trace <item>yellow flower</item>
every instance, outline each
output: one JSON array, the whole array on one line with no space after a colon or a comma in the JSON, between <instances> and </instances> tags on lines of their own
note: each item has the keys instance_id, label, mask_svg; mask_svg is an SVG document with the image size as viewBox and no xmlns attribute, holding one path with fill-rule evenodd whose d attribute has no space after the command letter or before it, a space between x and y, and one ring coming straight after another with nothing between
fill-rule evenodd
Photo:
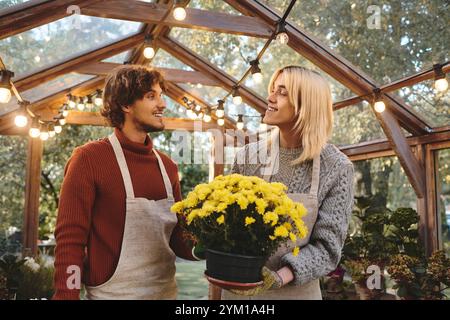
<instances>
[{"instance_id":1,"label":"yellow flower","mask_svg":"<svg viewBox=\"0 0 450 320\"><path fill-rule=\"evenodd\" d=\"M172 206L170 210L172 211L170 212L177 213L181 213L184 207L183 202L184 201L180 201L178 202L177 202Z\"/></svg>"},{"instance_id":2,"label":"yellow flower","mask_svg":"<svg viewBox=\"0 0 450 320\"><path fill-rule=\"evenodd\" d=\"M220 202L217 207L217 212L224 212L228 206L229 205L225 202Z\"/></svg>"},{"instance_id":3,"label":"yellow flower","mask_svg":"<svg viewBox=\"0 0 450 320\"><path fill-rule=\"evenodd\" d=\"M275 228L274 235L277 237L284 237L282 238L288 237L289 233L287 229L283 226L279 226Z\"/></svg>"},{"instance_id":4,"label":"yellow flower","mask_svg":"<svg viewBox=\"0 0 450 320\"><path fill-rule=\"evenodd\" d=\"M219 225L224 223L224 215L222 215L215 220L217 221Z\"/></svg>"},{"instance_id":5,"label":"yellow flower","mask_svg":"<svg viewBox=\"0 0 450 320\"><path fill-rule=\"evenodd\" d=\"M268 205L266 201L262 199L258 199L255 201L256 207L256 209L259 214L263 215L265 211L265 210Z\"/></svg>"},{"instance_id":6,"label":"yellow flower","mask_svg":"<svg viewBox=\"0 0 450 320\"><path fill-rule=\"evenodd\" d=\"M297 256L299 253L299 247L295 247L293 251L293 256Z\"/></svg>"},{"instance_id":7,"label":"yellow flower","mask_svg":"<svg viewBox=\"0 0 450 320\"><path fill-rule=\"evenodd\" d=\"M271 224L273 227L278 221L278 214L277 216L274 212L270 212L270 211L266 213L265 213L263 217L263 220L265 224Z\"/></svg>"},{"instance_id":8,"label":"yellow flower","mask_svg":"<svg viewBox=\"0 0 450 320\"><path fill-rule=\"evenodd\" d=\"M240 180L238 184L240 189L249 189L253 188L253 183L250 181L246 179L244 180L245 179L241 180Z\"/></svg>"},{"instance_id":9,"label":"yellow flower","mask_svg":"<svg viewBox=\"0 0 450 320\"><path fill-rule=\"evenodd\" d=\"M295 234L291 232L290 231L289 236L292 242L296 242L297 238Z\"/></svg>"},{"instance_id":10,"label":"yellow flower","mask_svg":"<svg viewBox=\"0 0 450 320\"><path fill-rule=\"evenodd\" d=\"M250 217L246 217L245 220L245 226L247 226L255 222L256 220L254 218Z\"/></svg>"},{"instance_id":11,"label":"yellow flower","mask_svg":"<svg viewBox=\"0 0 450 320\"><path fill-rule=\"evenodd\" d=\"M238 193L236 197L237 197L237 202L241 209L243 210L247 209L249 203L247 198L242 195L243 194Z\"/></svg>"}]
</instances>

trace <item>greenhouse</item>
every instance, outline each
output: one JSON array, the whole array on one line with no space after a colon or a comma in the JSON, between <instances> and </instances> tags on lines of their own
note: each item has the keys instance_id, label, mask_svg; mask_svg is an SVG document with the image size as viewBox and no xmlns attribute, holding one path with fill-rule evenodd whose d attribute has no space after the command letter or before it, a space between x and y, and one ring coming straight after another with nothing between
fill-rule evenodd
<instances>
[{"instance_id":1,"label":"greenhouse","mask_svg":"<svg viewBox=\"0 0 450 320\"><path fill-rule=\"evenodd\" d=\"M227 282L204 274L210 260L191 261L199 242L189 242L191 251L187 257L159 247L163 266L173 270L165 255L174 261L172 280L178 289L178 296L145 296L150 299L221 300L230 287L258 299L260 292L303 287L316 280L322 300L450 300L450 98L448 89L450 12L448 1L405 0L385 1L335 0L0 0L0 300L118 298L141 299L132 292L142 290L133 278L126 296L113 295L126 279L127 267L138 261L149 275L155 267L132 255L133 250L144 250L133 244L140 223L129 219L127 180L119 156L122 152L131 168L129 155L114 148L119 129L105 114L111 115L113 86L119 86L120 70L147 72L157 72L165 81L150 84L162 91L165 108L162 120L164 130L149 130L155 164L163 176L142 183L153 191L160 180L168 199L179 201L177 229L182 215L193 212L188 203L196 192L197 209L206 210L200 194L217 183L232 184L233 173L254 176L235 164L239 154L279 132L283 151L283 129L277 119L288 83L273 93L283 74L286 84L291 69L303 70L329 84L332 107L332 132L327 145L344 162L333 170L320 151L316 156L322 174L317 173L318 218L308 229L308 242L298 245L283 262L283 271L268 270L272 281L266 286L266 276L263 271L261 281ZM326 221L326 199L333 196L334 184L342 183L344 176L331 180L345 166L352 169L351 183L334 201L351 195L348 221L341 216L342 230ZM58 288L59 268L77 255L82 268L75 295ZM119 218L96 212L104 203L87 202L86 190L112 206L117 195L106 186L117 181L128 206ZM302 273L288 263L302 256L317 264L316 249L326 253L326 262L334 267L314 272L314 281L301 282ZM258 200L236 198L235 206L247 214L241 228L258 227ZM98 158L101 169L91 169L94 160L81 153L89 144L102 149L105 143L120 165ZM295 176L303 164L292 165L286 191L307 176L313 189L316 160L307 162L305 176ZM72 230L66 226L70 212L89 205L90 216L76 211ZM211 223L218 228L231 221L217 209ZM317 123L303 125L303 132L327 125L325 116L317 116ZM123 125L139 115L121 105ZM69 252L71 233L81 236L76 254ZM77 154L90 168L75 173ZM328 228L335 238L319 237L318 227ZM132 188L139 195L135 174L130 169ZM302 232L293 234L288 227L285 238L301 238ZM102 231L119 234L107 241L102 238ZM235 183L244 191L246 178ZM266 182L250 179L255 188ZM270 219L263 207L261 222ZM149 196L153 207L161 198ZM166 246L176 242L169 233ZM331 255L332 250L339 251L337 261ZM188 224L197 218L186 214ZM307 99L300 89L298 100ZM250 217L249 208L253 208L257 216ZM123 229L110 231L117 223ZM107 180L117 172L117 179ZM272 96L279 100L276 108Z\"/></svg>"}]
</instances>

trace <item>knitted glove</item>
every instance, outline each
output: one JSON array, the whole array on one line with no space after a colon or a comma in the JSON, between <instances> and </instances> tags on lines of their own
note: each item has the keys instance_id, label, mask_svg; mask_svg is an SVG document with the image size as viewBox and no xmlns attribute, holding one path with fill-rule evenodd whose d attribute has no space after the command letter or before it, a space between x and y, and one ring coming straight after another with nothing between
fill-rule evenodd
<instances>
[{"instance_id":1,"label":"knitted glove","mask_svg":"<svg viewBox=\"0 0 450 320\"><path fill-rule=\"evenodd\" d=\"M277 289L282 287L283 281L277 272L271 270L266 267L263 267L262 271L263 283L257 287L247 290L243 290L233 289L229 291L235 294L246 296L253 296L261 294L270 289Z\"/></svg>"}]
</instances>

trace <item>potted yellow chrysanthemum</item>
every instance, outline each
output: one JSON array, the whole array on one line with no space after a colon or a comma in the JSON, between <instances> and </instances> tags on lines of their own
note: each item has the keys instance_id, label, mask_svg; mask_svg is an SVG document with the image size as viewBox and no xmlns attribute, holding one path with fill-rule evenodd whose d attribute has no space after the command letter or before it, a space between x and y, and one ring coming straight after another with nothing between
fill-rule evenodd
<instances>
[{"instance_id":1,"label":"potted yellow chrysanthemum","mask_svg":"<svg viewBox=\"0 0 450 320\"><path fill-rule=\"evenodd\" d=\"M307 212L302 204L294 202L285 194L287 187L280 183L269 183L260 178L233 174L228 176L218 176L211 183L197 185L194 190L189 193L185 200L176 203L172 206L171 211L181 216L181 220L184 226L206 249L207 275L217 279L243 283L254 283L260 281L261 270L269 256L284 242L290 241L294 244L293 254L297 256L299 249L294 243L307 235L307 229L302 218Z\"/></svg>"}]
</instances>

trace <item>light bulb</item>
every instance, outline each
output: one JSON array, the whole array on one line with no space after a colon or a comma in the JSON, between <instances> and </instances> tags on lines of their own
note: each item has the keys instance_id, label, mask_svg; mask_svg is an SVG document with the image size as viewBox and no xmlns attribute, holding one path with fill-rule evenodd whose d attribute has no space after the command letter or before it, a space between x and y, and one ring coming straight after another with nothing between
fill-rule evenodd
<instances>
[{"instance_id":1,"label":"light bulb","mask_svg":"<svg viewBox=\"0 0 450 320\"><path fill-rule=\"evenodd\" d=\"M381 113L385 110L385 105L383 101L381 100L375 102L374 107L376 112Z\"/></svg>"},{"instance_id":2,"label":"light bulb","mask_svg":"<svg viewBox=\"0 0 450 320\"><path fill-rule=\"evenodd\" d=\"M40 132L41 133L39 128L32 127L31 129L30 127L29 134L32 138L36 138L40 136Z\"/></svg>"},{"instance_id":3,"label":"light bulb","mask_svg":"<svg viewBox=\"0 0 450 320\"><path fill-rule=\"evenodd\" d=\"M236 126L238 130L242 130L244 127L244 123L240 122L236 124Z\"/></svg>"},{"instance_id":4,"label":"light bulb","mask_svg":"<svg viewBox=\"0 0 450 320\"><path fill-rule=\"evenodd\" d=\"M211 121L211 116L208 114L206 114L203 118L204 121L208 123Z\"/></svg>"},{"instance_id":5,"label":"light bulb","mask_svg":"<svg viewBox=\"0 0 450 320\"><path fill-rule=\"evenodd\" d=\"M195 105L195 111L200 111L201 110L201 106L199 105Z\"/></svg>"},{"instance_id":6,"label":"light bulb","mask_svg":"<svg viewBox=\"0 0 450 320\"><path fill-rule=\"evenodd\" d=\"M223 126L225 122L223 118L219 118L218 120L217 118L217 123L219 126Z\"/></svg>"},{"instance_id":7,"label":"light bulb","mask_svg":"<svg viewBox=\"0 0 450 320\"><path fill-rule=\"evenodd\" d=\"M38 63L41 61L40 55L39 57L38 55L34 57L35 62Z\"/></svg>"},{"instance_id":8,"label":"light bulb","mask_svg":"<svg viewBox=\"0 0 450 320\"><path fill-rule=\"evenodd\" d=\"M66 119L65 118L61 118L60 120L59 118L59 124L62 126L66 124Z\"/></svg>"},{"instance_id":9,"label":"light bulb","mask_svg":"<svg viewBox=\"0 0 450 320\"><path fill-rule=\"evenodd\" d=\"M442 78L435 81L434 86L436 90L442 92L448 89L448 82L446 78Z\"/></svg>"},{"instance_id":10,"label":"light bulb","mask_svg":"<svg viewBox=\"0 0 450 320\"><path fill-rule=\"evenodd\" d=\"M254 73L252 76L253 81L258 84L259 83L261 83L263 79L262 75L259 71L259 73Z\"/></svg>"},{"instance_id":11,"label":"light bulb","mask_svg":"<svg viewBox=\"0 0 450 320\"><path fill-rule=\"evenodd\" d=\"M68 106L72 109L73 109L77 106L76 105L75 101L71 100L68 101Z\"/></svg>"},{"instance_id":12,"label":"light bulb","mask_svg":"<svg viewBox=\"0 0 450 320\"><path fill-rule=\"evenodd\" d=\"M11 97L11 93L10 89L6 88L0 87L0 103L8 103L10 101Z\"/></svg>"},{"instance_id":13,"label":"light bulb","mask_svg":"<svg viewBox=\"0 0 450 320\"><path fill-rule=\"evenodd\" d=\"M91 110L93 107L92 97L90 96L88 96L87 101L85 105L88 110Z\"/></svg>"},{"instance_id":14,"label":"light bulb","mask_svg":"<svg viewBox=\"0 0 450 320\"><path fill-rule=\"evenodd\" d=\"M95 105L97 106L101 106L103 103L103 101L101 97L97 96L94 101Z\"/></svg>"},{"instance_id":15,"label":"light bulb","mask_svg":"<svg viewBox=\"0 0 450 320\"><path fill-rule=\"evenodd\" d=\"M63 116L66 117L68 116L69 112L68 110L63 110L62 113Z\"/></svg>"},{"instance_id":16,"label":"light bulb","mask_svg":"<svg viewBox=\"0 0 450 320\"><path fill-rule=\"evenodd\" d=\"M186 17L186 10L182 7L176 7L173 12L173 16L176 20L181 21L185 19Z\"/></svg>"},{"instance_id":17,"label":"light bulb","mask_svg":"<svg viewBox=\"0 0 450 320\"><path fill-rule=\"evenodd\" d=\"M58 134L62 132L62 126L58 124L56 125L55 125L54 129L57 134L58 132Z\"/></svg>"},{"instance_id":18,"label":"light bulb","mask_svg":"<svg viewBox=\"0 0 450 320\"><path fill-rule=\"evenodd\" d=\"M238 95L236 96L234 96L233 99L233 103L236 105L240 105L242 102L242 97Z\"/></svg>"},{"instance_id":19,"label":"light bulb","mask_svg":"<svg viewBox=\"0 0 450 320\"><path fill-rule=\"evenodd\" d=\"M48 140L49 137L49 133L46 131L42 131L40 134L40 138L43 142L44 141Z\"/></svg>"},{"instance_id":20,"label":"light bulb","mask_svg":"<svg viewBox=\"0 0 450 320\"><path fill-rule=\"evenodd\" d=\"M155 55L155 51L153 47L147 47L145 48L143 53L146 59L152 59Z\"/></svg>"},{"instance_id":21,"label":"light bulb","mask_svg":"<svg viewBox=\"0 0 450 320\"><path fill-rule=\"evenodd\" d=\"M22 114L20 114L16 116L14 121L16 126L19 127L25 127L27 125L28 121L27 117Z\"/></svg>"},{"instance_id":22,"label":"light bulb","mask_svg":"<svg viewBox=\"0 0 450 320\"><path fill-rule=\"evenodd\" d=\"M50 138L52 138L56 135L55 131L49 131L48 133Z\"/></svg>"},{"instance_id":23,"label":"light bulb","mask_svg":"<svg viewBox=\"0 0 450 320\"><path fill-rule=\"evenodd\" d=\"M204 114L205 113L202 112L198 113L197 118L197 119L202 120L204 116Z\"/></svg>"},{"instance_id":24,"label":"light bulb","mask_svg":"<svg viewBox=\"0 0 450 320\"><path fill-rule=\"evenodd\" d=\"M224 117L224 110L222 109L217 109L215 112L215 113L218 118L220 118Z\"/></svg>"},{"instance_id":25,"label":"light bulb","mask_svg":"<svg viewBox=\"0 0 450 320\"><path fill-rule=\"evenodd\" d=\"M281 33L277 34L276 39L280 44L284 44L283 45L288 43L289 39L289 37L287 33L285 32L279 32Z\"/></svg>"},{"instance_id":26,"label":"light bulb","mask_svg":"<svg viewBox=\"0 0 450 320\"><path fill-rule=\"evenodd\" d=\"M83 111L85 109L85 105L83 100L80 96L77 106L77 109L81 111Z\"/></svg>"}]
</instances>

